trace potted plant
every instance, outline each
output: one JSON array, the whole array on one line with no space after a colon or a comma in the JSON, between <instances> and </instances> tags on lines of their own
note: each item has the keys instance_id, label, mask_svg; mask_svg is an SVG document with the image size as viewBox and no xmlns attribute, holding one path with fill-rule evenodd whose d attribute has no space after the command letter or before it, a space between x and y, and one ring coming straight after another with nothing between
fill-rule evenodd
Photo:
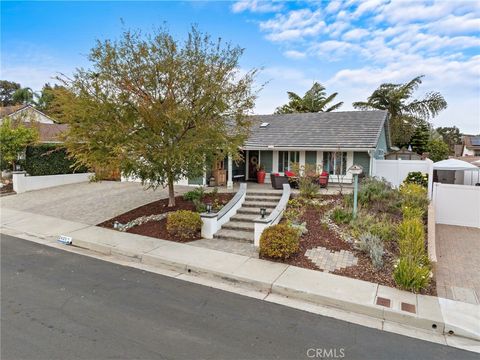
<instances>
[{"instance_id":1,"label":"potted plant","mask_svg":"<svg viewBox=\"0 0 480 360\"><path fill-rule=\"evenodd\" d=\"M259 164L257 167L257 182L260 184L264 184L266 173L263 165Z\"/></svg>"}]
</instances>

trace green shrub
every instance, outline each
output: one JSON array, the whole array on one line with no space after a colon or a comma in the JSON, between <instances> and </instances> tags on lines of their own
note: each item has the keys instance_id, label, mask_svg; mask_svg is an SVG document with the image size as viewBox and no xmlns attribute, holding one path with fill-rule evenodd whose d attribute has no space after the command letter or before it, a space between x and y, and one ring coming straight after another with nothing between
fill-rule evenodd
<instances>
[{"instance_id":1,"label":"green shrub","mask_svg":"<svg viewBox=\"0 0 480 360\"><path fill-rule=\"evenodd\" d=\"M41 145L29 146L26 150L26 156L23 164L25 171L32 176L53 175L62 174L83 173L89 170L85 167L74 168L74 160L69 159L65 148L61 148L54 144L39 144Z\"/></svg>"},{"instance_id":2,"label":"green shrub","mask_svg":"<svg viewBox=\"0 0 480 360\"><path fill-rule=\"evenodd\" d=\"M422 289L427 288L430 280L430 269L428 264L419 263L409 257L401 257L395 267L393 276L396 283L400 288L414 292L418 292Z\"/></svg>"},{"instance_id":3,"label":"green shrub","mask_svg":"<svg viewBox=\"0 0 480 360\"><path fill-rule=\"evenodd\" d=\"M360 212L356 218L350 222L351 226L351 232L353 237L358 238L365 233L369 233L378 237L384 241L392 241L395 237L397 233L397 227L395 223L390 220L387 216L380 217L364 212Z\"/></svg>"},{"instance_id":4,"label":"green shrub","mask_svg":"<svg viewBox=\"0 0 480 360\"><path fill-rule=\"evenodd\" d=\"M307 199L312 199L318 197L318 195L320 191L320 186L313 181L315 180L311 177L304 176L306 177L300 177L298 182L299 188L299 192L301 197Z\"/></svg>"},{"instance_id":5,"label":"green shrub","mask_svg":"<svg viewBox=\"0 0 480 360\"><path fill-rule=\"evenodd\" d=\"M404 219L422 219L425 213L425 210L422 209L417 207L403 206L402 207L402 214Z\"/></svg>"},{"instance_id":6,"label":"green shrub","mask_svg":"<svg viewBox=\"0 0 480 360\"><path fill-rule=\"evenodd\" d=\"M201 218L199 214L191 211L185 210L179 210L174 212L169 213L167 217L167 223L166 227L169 234L173 236L177 236L184 239L194 238L200 231L202 226L202 222Z\"/></svg>"},{"instance_id":7,"label":"green shrub","mask_svg":"<svg viewBox=\"0 0 480 360\"><path fill-rule=\"evenodd\" d=\"M403 182L403 184L416 184L426 188L428 187L428 175L427 173L417 172L409 172L407 176Z\"/></svg>"},{"instance_id":8,"label":"green shrub","mask_svg":"<svg viewBox=\"0 0 480 360\"><path fill-rule=\"evenodd\" d=\"M393 199L397 198L397 194L396 190L392 189L391 184L383 180L379 180L371 177L368 177L362 180L358 193L358 200L359 204L367 206L374 202L381 201L390 201Z\"/></svg>"},{"instance_id":9,"label":"green shrub","mask_svg":"<svg viewBox=\"0 0 480 360\"><path fill-rule=\"evenodd\" d=\"M260 247L259 249L260 255L272 258L286 259L299 251L299 245L300 231L285 224L278 224L266 228L263 232L260 239Z\"/></svg>"},{"instance_id":10,"label":"green shrub","mask_svg":"<svg viewBox=\"0 0 480 360\"><path fill-rule=\"evenodd\" d=\"M404 219L398 227L398 245L401 257L409 256L416 261L422 262L426 258L425 239L425 232L423 223L421 219L417 218L411 218L409 219Z\"/></svg>"},{"instance_id":11,"label":"green shrub","mask_svg":"<svg viewBox=\"0 0 480 360\"><path fill-rule=\"evenodd\" d=\"M358 249L368 254L375 268L379 269L383 266L383 262L384 248L382 240L377 236L370 233L366 233L361 235L359 239L355 244Z\"/></svg>"},{"instance_id":12,"label":"green shrub","mask_svg":"<svg viewBox=\"0 0 480 360\"><path fill-rule=\"evenodd\" d=\"M352 221L353 217L352 211L339 207L337 207L332 211L331 218L335 223L340 224L344 224L348 223Z\"/></svg>"},{"instance_id":13,"label":"green shrub","mask_svg":"<svg viewBox=\"0 0 480 360\"><path fill-rule=\"evenodd\" d=\"M420 208L426 211L429 203L428 194L427 189L420 185L416 184L404 184L400 186L400 191L401 201L403 206Z\"/></svg>"},{"instance_id":14,"label":"green shrub","mask_svg":"<svg viewBox=\"0 0 480 360\"><path fill-rule=\"evenodd\" d=\"M296 198L288 200L287 207L291 208L295 208L302 207L303 205L302 201L299 199L294 199Z\"/></svg>"},{"instance_id":15,"label":"green shrub","mask_svg":"<svg viewBox=\"0 0 480 360\"><path fill-rule=\"evenodd\" d=\"M204 187L200 186L193 190L186 192L183 196L184 200L188 201L201 200L203 199L205 195L205 191Z\"/></svg>"},{"instance_id":16,"label":"green shrub","mask_svg":"<svg viewBox=\"0 0 480 360\"><path fill-rule=\"evenodd\" d=\"M194 198L192 201L195 207L195 211L198 213L202 213L207 211L207 207L205 203L202 202L202 200ZM213 205L212 208L213 210Z\"/></svg>"},{"instance_id":17,"label":"green shrub","mask_svg":"<svg viewBox=\"0 0 480 360\"><path fill-rule=\"evenodd\" d=\"M283 212L283 216L286 220L288 224L299 224L302 216L304 213L304 208L300 207L287 207L287 209Z\"/></svg>"}]
</instances>

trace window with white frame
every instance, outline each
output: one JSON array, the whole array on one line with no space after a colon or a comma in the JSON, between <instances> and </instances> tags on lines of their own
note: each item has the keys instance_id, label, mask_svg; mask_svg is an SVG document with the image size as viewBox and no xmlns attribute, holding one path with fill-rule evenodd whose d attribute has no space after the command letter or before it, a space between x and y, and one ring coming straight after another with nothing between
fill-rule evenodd
<instances>
[{"instance_id":1,"label":"window with white frame","mask_svg":"<svg viewBox=\"0 0 480 360\"><path fill-rule=\"evenodd\" d=\"M294 163L299 163L300 153L299 151L279 151L278 156L278 171L280 172L284 172L290 170L291 170L291 164Z\"/></svg>"},{"instance_id":2,"label":"window with white frame","mask_svg":"<svg viewBox=\"0 0 480 360\"><path fill-rule=\"evenodd\" d=\"M327 171L330 175L346 175L347 165L347 152L323 152L323 170Z\"/></svg>"}]
</instances>

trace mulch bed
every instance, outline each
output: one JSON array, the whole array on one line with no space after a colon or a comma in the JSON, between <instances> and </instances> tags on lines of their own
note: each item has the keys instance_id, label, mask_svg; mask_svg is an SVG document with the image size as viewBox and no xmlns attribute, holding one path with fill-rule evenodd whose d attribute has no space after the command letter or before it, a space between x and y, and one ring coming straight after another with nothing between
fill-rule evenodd
<instances>
[{"instance_id":1,"label":"mulch bed","mask_svg":"<svg viewBox=\"0 0 480 360\"><path fill-rule=\"evenodd\" d=\"M398 250L394 241L385 244L384 264L382 269L377 270L372 264L368 255L355 249L353 245L345 241L327 226L321 220L326 212L335 206L335 202L328 205L315 208L311 206L305 207L305 212L301 220L306 222L308 232L300 237L300 249L298 253L287 259L278 261L292 265L315 270L323 271L316 266L305 254L306 250L321 246L333 251L347 250L352 252L358 259L357 265L332 272L334 274L376 283L386 286L393 287L397 287L393 277L393 266L398 253ZM432 295L436 295L436 287L433 278L430 287L422 292L422 294ZM322 200L334 198L340 200L339 196L322 196ZM271 261L277 261L273 259L266 258Z\"/></svg>"},{"instance_id":2,"label":"mulch bed","mask_svg":"<svg viewBox=\"0 0 480 360\"><path fill-rule=\"evenodd\" d=\"M0 194L2 195L6 195L15 194L14 190L13 189L13 183L9 183L0 188Z\"/></svg>"},{"instance_id":3,"label":"mulch bed","mask_svg":"<svg viewBox=\"0 0 480 360\"><path fill-rule=\"evenodd\" d=\"M188 210L195 211L195 207L192 201L184 200L182 196L177 196L175 199L176 207L168 207L168 199L163 199L144 205L101 223L97 225L99 226L112 229L115 221L125 224L139 217L170 212L180 210ZM186 242L201 239L201 234L199 233L194 238L186 239L170 235L166 229L166 219L158 221L152 221L130 228L125 232L132 233L167 240L179 242ZM216 196L221 202L226 203L235 195L231 193L220 193ZM204 203L212 202L212 197L207 193L203 200Z\"/></svg>"}]
</instances>

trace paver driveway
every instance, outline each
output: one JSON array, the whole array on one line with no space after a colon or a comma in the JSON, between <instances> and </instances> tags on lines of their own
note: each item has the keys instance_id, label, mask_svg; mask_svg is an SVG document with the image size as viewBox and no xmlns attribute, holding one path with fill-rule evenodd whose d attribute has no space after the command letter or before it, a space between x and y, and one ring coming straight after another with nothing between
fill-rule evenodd
<instances>
[{"instance_id":1,"label":"paver driveway","mask_svg":"<svg viewBox=\"0 0 480 360\"><path fill-rule=\"evenodd\" d=\"M151 189L145 191L142 185L138 183L104 181L96 183L82 183L62 186L3 197L0 200L2 207L25 211L94 225L130 210L156 200L162 199L168 196L167 190L159 188L155 191ZM189 190L188 186L176 186L175 190L179 194Z\"/></svg>"},{"instance_id":2,"label":"paver driveway","mask_svg":"<svg viewBox=\"0 0 480 360\"><path fill-rule=\"evenodd\" d=\"M436 224L436 238L437 266L436 275L438 296L471 303L480 303L480 229L476 228Z\"/></svg>"}]
</instances>

